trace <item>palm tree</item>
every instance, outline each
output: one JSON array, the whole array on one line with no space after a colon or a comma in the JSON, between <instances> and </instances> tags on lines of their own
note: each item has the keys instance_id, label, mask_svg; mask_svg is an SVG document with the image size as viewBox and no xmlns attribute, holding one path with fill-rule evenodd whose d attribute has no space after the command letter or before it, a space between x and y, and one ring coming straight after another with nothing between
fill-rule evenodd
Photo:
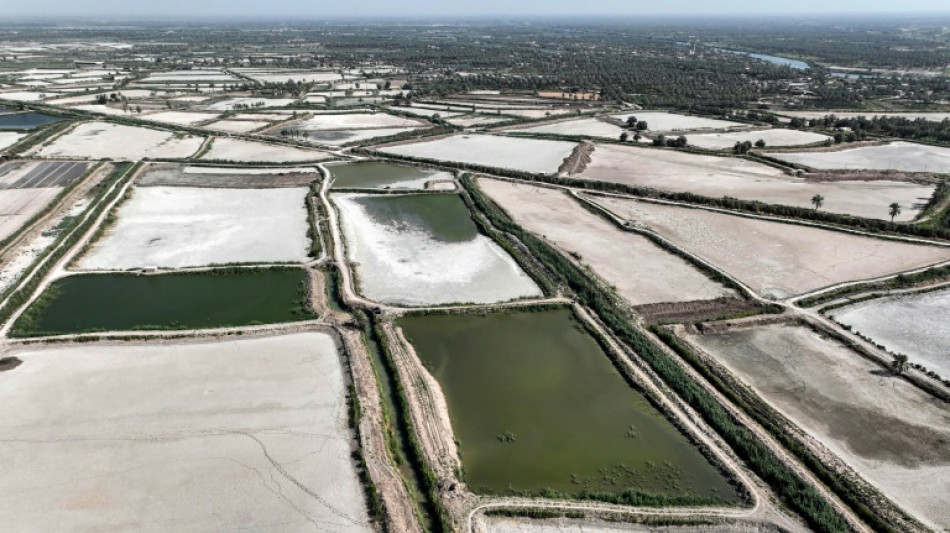
<instances>
[{"instance_id":1,"label":"palm tree","mask_svg":"<svg viewBox=\"0 0 950 533\"><path fill-rule=\"evenodd\" d=\"M813 205L815 210L816 210L820 209L823 205L824 201L825 200L823 196L819 194L817 194L812 197L811 202Z\"/></svg>"},{"instance_id":2,"label":"palm tree","mask_svg":"<svg viewBox=\"0 0 950 533\"><path fill-rule=\"evenodd\" d=\"M892 363L892 368L895 374L899 375L905 370L908 360L908 356L903 354L896 354Z\"/></svg>"},{"instance_id":3,"label":"palm tree","mask_svg":"<svg viewBox=\"0 0 950 533\"><path fill-rule=\"evenodd\" d=\"M893 224L895 217L901 213L901 207L899 203L895 202L889 205L889 214L891 218Z\"/></svg>"}]
</instances>

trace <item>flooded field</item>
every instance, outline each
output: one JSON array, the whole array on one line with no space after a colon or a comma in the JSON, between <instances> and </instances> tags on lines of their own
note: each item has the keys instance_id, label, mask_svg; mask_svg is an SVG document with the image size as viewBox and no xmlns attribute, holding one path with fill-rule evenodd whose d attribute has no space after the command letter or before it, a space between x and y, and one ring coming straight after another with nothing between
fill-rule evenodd
<instances>
[{"instance_id":1,"label":"flooded field","mask_svg":"<svg viewBox=\"0 0 950 533\"><path fill-rule=\"evenodd\" d=\"M444 172L407 165L403 165L384 162L358 162L356 163L336 164L327 166L332 175L333 181L332 188L391 189L424 189L427 183L433 180L452 179L453 175L448 172Z\"/></svg>"},{"instance_id":2,"label":"flooded field","mask_svg":"<svg viewBox=\"0 0 950 533\"><path fill-rule=\"evenodd\" d=\"M457 194L379 195L336 194L333 198L341 211L343 231L347 242L347 253L356 266L361 294L376 301L402 305L433 305L455 303L490 303L532 296L541 296L541 292L533 281L506 252L489 238L479 233L468 209Z\"/></svg>"},{"instance_id":3,"label":"flooded field","mask_svg":"<svg viewBox=\"0 0 950 533\"><path fill-rule=\"evenodd\" d=\"M944 528L950 526L950 513L945 503L950 490L950 412L947 406L904 381L891 375L844 346L801 326L775 325L723 334L690 337L752 387L766 400L801 427L819 439L853 468L901 506L932 525Z\"/></svg>"},{"instance_id":4,"label":"flooded field","mask_svg":"<svg viewBox=\"0 0 950 533\"><path fill-rule=\"evenodd\" d=\"M14 324L11 336L30 336L87 332L153 329L195 329L283 322L312 318L312 313L306 306L306 273L300 269L281 270L252 270L229 273L194 273L139 276L128 274L76 275L57 280Z\"/></svg>"},{"instance_id":5,"label":"flooded field","mask_svg":"<svg viewBox=\"0 0 950 533\"><path fill-rule=\"evenodd\" d=\"M880 298L837 309L830 314L839 322L851 326L854 331L862 334L885 346L888 350L908 355L909 362L920 364L946 378L950 378L950 289L936 292Z\"/></svg>"},{"instance_id":6,"label":"flooded field","mask_svg":"<svg viewBox=\"0 0 950 533\"><path fill-rule=\"evenodd\" d=\"M480 315L415 316L402 318L399 323L421 360L443 389L463 463L466 481L478 493L538 492L547 489L574 495L587 491L616 494L629 490L675 498L696 497L736 503L736 494L722 475L647 400L624 380L602 349L567 310Z\"/></svg>"}]
</instances>

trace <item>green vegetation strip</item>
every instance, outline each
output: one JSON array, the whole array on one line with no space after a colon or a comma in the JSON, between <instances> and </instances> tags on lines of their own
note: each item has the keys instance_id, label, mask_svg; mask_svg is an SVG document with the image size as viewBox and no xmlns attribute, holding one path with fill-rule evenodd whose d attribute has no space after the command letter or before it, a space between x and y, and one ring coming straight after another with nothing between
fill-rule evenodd
<instances>
[{"instance_id":1,"label":"green vegetation strip","mask_svg":"<svg viewBox=\"0 0 950 533\"><path fill-rule=\"evenodd\" d=\"M685 401L700 414L715 431L726 440L741 459L774 490L783 503L802 516L812 529L823 532L848 531L849 527L846 522L817 490L786 465L760 440L725 408L643 332L634 325L634 317L625 312L615 297L611 296L589 275L543 241L512 222L502 210L483 196L469 176L463 176L461 182L479 208L497 228L517 236L531 252L561 278L575 293L582 304L592 309L620 340L633 350Z\"/></svg>"},{"instance_id":2,"label":"green vegetation strip","mask_svg":"<svg viewBox=\"0 0 950 533\"><path fill-rule=\"evenodd\" d=\"M885 291L911 288L924 283L946 281L950 276L950 265L935 267L919 272L908 274L901 274L893 278L882 281L851 285L796 301L797 306L808 308L816 306L833 300L868 291ZM837 305L827 307L821 310L826 311L846 305L857 303L854 299ZM871 295L877 297L882 295ZM871 298L862 298L862 300Z\"/></svg>"},{"instance_id":3,"label":"green vegetation strip","mask_svg":"<svg viewBox=\"0 0 950 533\"><path fill-rule=\"evenodd\" d=\"M69 251L95 223L101 213L106 209L110 202L122 189L122 184L133 177L141 164L124 163L116 165L112 173L96 186L96 196L90 204L90 210L82 217L78 217L62 230L59 238L33 263L43 265L33 271L30 280L21 286L12 286L3 295L4 300L2 309L0 309L0 323L5 323L13 313L29 300L51 268Z\"/></svg>"},{"instance_id":4,"label":"green vegetation strip","mask_svg":"<svg viewBox=\"0 0 950 533\"><path fill-rule=\"evenodd\" d=\"M230 327L296 321L317 318L309 306L307 274L303 269L290 267L271 268L229 268L206 271L152 275L120 274L92 274L71 276L57 280L15 321L10 336L23 337L107 331L192 329Z\"/></svg>"},{"instance_id":5,"label":"green vegetation strip","mask_svg":"<svg viewBox=\"0 0 950 533\"><path fill-rule=\"evenodd\" d=\"M350 308L342 298L340 290L341 276L337 270L330 270L326 276L328 300L331 307L350 313L358 320L380 392L383 420L383 429L389 455L400 473L407 490L416 508L417 516L425 531L435 533L451 531L448 515L441 503L438 492L438 480L425 461L422 450L416 436L405 391L396 376L396 369L383 332L377 318L358 309Z\"/></svg>"}]
</instances>

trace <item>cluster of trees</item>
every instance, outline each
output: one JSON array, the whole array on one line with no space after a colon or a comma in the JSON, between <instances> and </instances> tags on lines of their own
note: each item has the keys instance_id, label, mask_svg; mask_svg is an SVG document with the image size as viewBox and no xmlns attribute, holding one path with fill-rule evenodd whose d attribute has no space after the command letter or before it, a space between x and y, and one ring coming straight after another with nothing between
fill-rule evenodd
<instances>
[{"instance_id":1,"label":"cluster of trees","mask_svg":"<svg viewBox=\"0 0 950 533\"><path fill-rule=\"evenodd\" d=\"M837 139L837 135L842 135L844 141L848 141L864 139L868 134L881 135L907 139L924 140L943 143L950 143L950 120L933 121L920 118L914 119L898 116L879 116L867 117L863 116L848 118L840 117L833 114L822 117L808 120L799 118L793 119L790 123L791 127L812 127L847 129L851 131L836 134L836 142L843 142Z\"/></svg>"},{"instance_id":2,"label":"cluster of trees","mask_svg":"<svg viewBox=\"0 0 950 533\"><path fill-rule=\"evenodd\" d=\"M654 146L662 147L664 146L668 147L683 148L688 145L688 141L685 136L681 136L674 138L668 138L661 134L654 138L652 142Z\"/></svg>"}]
</instances>

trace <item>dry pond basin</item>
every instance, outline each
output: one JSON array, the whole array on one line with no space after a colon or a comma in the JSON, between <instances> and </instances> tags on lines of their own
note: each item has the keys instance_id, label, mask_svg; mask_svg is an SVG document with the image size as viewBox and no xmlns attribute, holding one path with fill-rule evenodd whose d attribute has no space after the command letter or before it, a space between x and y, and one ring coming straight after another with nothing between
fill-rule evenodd
<instances>
[{"instance_id":1,"label":"dry pond basin","mask_svg":"<svg viewBox=\"0 0 950 533\"><path fill-rule=\"evenodd\" d=\"M8 411L0 423L0 492L0 531L194 531L326 531L357 533L372 531L351 450L353 445L348 423L344 369L332 336L314 332L265 338L188 343L52 346L15 349L20 366L0 374L0 400Z\"/></svg>"},{"instance_id":2,"label":"dry pond basin","mask_svg":"<svg viewBox=\"0 0 950 533\"><path fill-rule=\"evenodd\" d=\"M950 510L946 505L950 487L950 410L947 405L869 361L843 345L799 325L774 325L721 334L689 337L752 387L767 401L841 457L845 462L904 508L937 529L950 528Z\"/></svg>"}]
</instances>

